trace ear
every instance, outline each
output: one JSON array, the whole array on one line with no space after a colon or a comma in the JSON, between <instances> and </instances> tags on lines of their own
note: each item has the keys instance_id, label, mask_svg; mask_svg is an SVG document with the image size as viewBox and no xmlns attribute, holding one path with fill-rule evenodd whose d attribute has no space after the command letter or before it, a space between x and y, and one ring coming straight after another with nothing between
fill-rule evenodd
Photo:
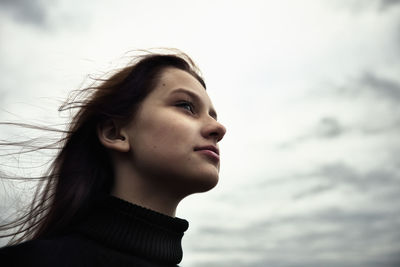
<instances>
[{"instance_id":1,"label":"ear","mask_svg":"<svg viewBox=\"0 0 400 267\"><path fill-rule=\"evenodd\" d=\"M108 120L99 124L97 127L97 134L100 142L107 148L120 152L128 152L130 149L129 139L127 133L119 128L116 123L112 120Z\"/></svg>"}]
</instances>

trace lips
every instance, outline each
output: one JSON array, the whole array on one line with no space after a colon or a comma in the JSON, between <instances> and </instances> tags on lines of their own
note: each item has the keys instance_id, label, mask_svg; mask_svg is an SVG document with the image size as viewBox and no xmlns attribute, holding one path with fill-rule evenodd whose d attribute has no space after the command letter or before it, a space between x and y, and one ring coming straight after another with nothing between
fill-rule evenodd
<instances>
[{"instance_id":1,"label":"lips","mask_svg":"<svg viewBox=\"0 0 400 267\"><path fill-rule=\"evenodd\" d=\"M205 157L213 162L213 164L218 164L220 159L219 155L219 151L217 147L212 145L210 145L208 146L197 147L193 150L195 151L198 153L199 153Z\"/></svg>"},{"instance_id":2,"label":"lips","mask_svg":"<svg viewBox=\"0 0 400 267\"><path fill-rule=\"evenodd\" d=\"M218 155L219 155L219 149L216 147L212 145L210 145L208 146L197 147L193 150L198 151L204 151L202 150L206 151L209 150L207 151L211 151Z\"/></svg>"}]
</instances>

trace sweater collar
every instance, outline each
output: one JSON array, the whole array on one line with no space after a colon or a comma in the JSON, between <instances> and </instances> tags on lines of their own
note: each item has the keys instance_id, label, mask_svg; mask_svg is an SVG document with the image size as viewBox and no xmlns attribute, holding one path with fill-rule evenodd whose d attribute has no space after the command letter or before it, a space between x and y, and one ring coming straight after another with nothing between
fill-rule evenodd
<instances>
[{"instance_id":1,"label":"sweater collar","mask_svg":"<svg viewBox=\"0 0 400 267\"><path fill-rule=\"evenodd\" d=\"M125 201L115 197L110 196L95 208L88 217L79 227L80 232L92 239L114 249L159 263L172 264L178 264L181 260L183 255L182 251L181 242L184 233L188 227L188 222L185 220L168 216L139 206Z\"/></svg>"}]
</instances>

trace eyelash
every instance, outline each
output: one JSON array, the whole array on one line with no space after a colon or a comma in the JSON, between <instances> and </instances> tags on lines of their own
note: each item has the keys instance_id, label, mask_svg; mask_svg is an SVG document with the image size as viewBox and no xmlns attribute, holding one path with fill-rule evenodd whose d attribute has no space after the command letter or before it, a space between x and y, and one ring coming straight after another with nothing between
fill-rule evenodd
<instances>
[{"instance_id":1,"label":"eyelash","mask_svg":"<svg viewBox=\"0 0 400 267\"><path fill-rule=\"evenodd\" d=\"M195 112L195 108L193 103L189 101L182 101L176 104L177 107L180 107L192 113L193 115ZM188 107L190 108L185 108Z\"/></svg>"}]
</instances>

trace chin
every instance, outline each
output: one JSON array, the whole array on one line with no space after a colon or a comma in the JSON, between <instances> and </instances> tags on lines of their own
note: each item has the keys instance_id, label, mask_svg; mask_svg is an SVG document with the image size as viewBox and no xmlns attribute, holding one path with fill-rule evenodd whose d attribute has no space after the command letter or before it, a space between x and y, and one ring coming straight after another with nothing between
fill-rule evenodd
<instances>
[{"instance_id":1,"label":"chin","mask_svg":"<svg viewBox=\"0 0 400 267\"><path fill-rule=\"evenodd\" d=\"M197 193L206 192L214 188L218 183L218 176L216 179L208 180L205 182L201 184L203 185L199 186L199 191L198 189Z\"/></svg>"},{"instance_id":2,"label":"chin","mask_svg":"<svg viewBox=\"0 0 400 267\"><path fill-rule=\"evenodd\" d=\"M218 183L219 179L219 168L216 166L208 165L206 166L198 164L194 169L191 165L191 168L181 169L177 172L172 173L169 177L173 178L165 181L164 188L168 188L173 191L179 196L183 198L189 195L196 193L206 192L210 190L215 187Z\"/></svg>"},{"instance_id":3,"label":"chin","mask_svg":"<svg viewBox=\"0 0 400 267\"><path fill-rule=\"evenodd\" d=\"M209 191L217 185L219 179L218 174L203 173L203 174L196 173L196 175L187 176L182 178L184 179L179 179L175 185L175 189L177 189L176 193L183 198L189 195L196 193L200 193ZM169 184L170 187L173 184Z\"/></svg>"},{"instance_id":4,"label":"chin","mask_svg":"<svg viewBox=\"0 0 400 267\"><path fill-rule=\"evenodd\" d=\"M211 173L206 173L202 175L197 175L191 179L191 185L188 187L193 191L189 194L193 193L197 193L206 192L210 190L215 187L218 183L219 179L219 177L218 173L214 173L210 174Z\"/></svg>"}]
</instances>

